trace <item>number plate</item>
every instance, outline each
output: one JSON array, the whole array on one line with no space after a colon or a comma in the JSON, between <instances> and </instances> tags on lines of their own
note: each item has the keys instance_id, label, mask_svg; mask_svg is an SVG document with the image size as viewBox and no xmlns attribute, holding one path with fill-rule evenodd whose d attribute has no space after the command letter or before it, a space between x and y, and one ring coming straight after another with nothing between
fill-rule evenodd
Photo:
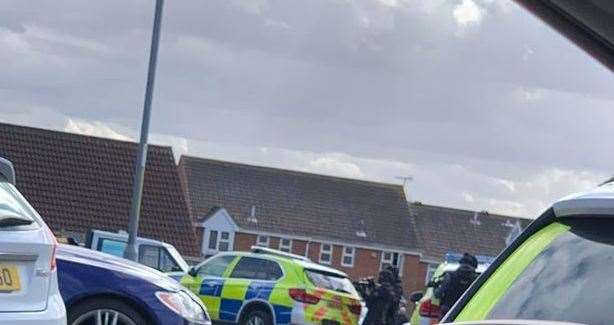
<instances>
[{"instance_id":1,"label":"number plate","mask_svg":"<svg viewBox=\"0 0 614 325\"><path fill-rule=\"evenodd\" d=\"M0 292L8 292L19 291L21 287L20 282L18 270L16 266L8 264L0 264Z\"/></svg>"}]
</instances>

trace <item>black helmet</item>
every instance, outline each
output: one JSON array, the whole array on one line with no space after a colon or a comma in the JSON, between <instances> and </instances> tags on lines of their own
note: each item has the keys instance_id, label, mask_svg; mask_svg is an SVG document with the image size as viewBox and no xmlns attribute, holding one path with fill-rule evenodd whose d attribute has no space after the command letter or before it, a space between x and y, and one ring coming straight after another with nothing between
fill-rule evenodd
<instances>
[{"instance_id":1,"label":"black helmet","mask_svg":"<svg viewBox=\"0 0 614 325\"><path fill-rule=\"evenodd\" d=\"M462 257L459 261L460 264L464 264L472 266L473 268L477 268L478 264L477 258L474 256L468 253L464 253Z\"/></svg>"}]
</instances>

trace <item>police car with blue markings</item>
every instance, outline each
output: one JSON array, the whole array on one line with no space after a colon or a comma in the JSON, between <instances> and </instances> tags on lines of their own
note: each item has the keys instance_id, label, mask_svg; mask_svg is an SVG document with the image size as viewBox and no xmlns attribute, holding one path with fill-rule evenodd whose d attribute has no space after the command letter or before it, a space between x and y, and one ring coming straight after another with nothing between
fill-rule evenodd
<instances>
[{"instance_id":1,"label":"police car with blue markings","mask_svg":"<svg viewBox=\"0 0 614 325\"><path fill-rule=\"evenodd\" d=\"M251 252L231 252L221 253L192 268L180 281L183 285L199 296L208 309L211 319L215 321L253 325L292 324L358 324L363 311L363 304L359 295L345 273L332 268L319 265L304 257L266 248L253 247Z\"/></svg>"}]
</instances>

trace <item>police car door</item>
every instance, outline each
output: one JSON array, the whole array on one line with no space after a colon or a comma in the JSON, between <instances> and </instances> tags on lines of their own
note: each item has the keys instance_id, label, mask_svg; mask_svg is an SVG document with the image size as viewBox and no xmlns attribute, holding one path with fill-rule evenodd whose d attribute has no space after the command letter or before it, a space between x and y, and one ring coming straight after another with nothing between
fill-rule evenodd
<instances>
[{"instance_id":1,"label":"police car door","mask_svg":"<svg viewBox=\"0 0 614 325\"><path fill-rule=\"evenodd\" d=\"M248 256L244 256L239 259L226 281L222 293L222 297L220 315L220 320L233 321L238 320L241 309L245 304L251 301L260 301L270 305L271 294L278 280L283 276L283 272L278 263L270 259Z\"/></svg>"},{"instance_id":2,"label":"police car door","mask_svg":"<svg viewBox=\"0 0 614 325\"><path fill-rule=\"evenodd\" d=\"M195 276L187 276L180 282L185 286L198 295L205 305L212 319L216 320L220 320L220 308L222 291L225 281L224 277L227 273L228 268L237 257L234 255L222 255L215 256L204 262L197 268L197 272Z\"/></svg>"}]
</instances>

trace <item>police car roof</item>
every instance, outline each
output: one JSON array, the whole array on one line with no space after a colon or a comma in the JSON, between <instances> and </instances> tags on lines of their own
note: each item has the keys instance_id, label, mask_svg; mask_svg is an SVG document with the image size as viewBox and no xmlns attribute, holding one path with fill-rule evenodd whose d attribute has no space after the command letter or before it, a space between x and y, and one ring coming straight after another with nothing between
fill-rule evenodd
<instances>
[{"instance_id":1,"label":"police car roof","mask_svg":"<svg viewBox=\"0 0 614 325\"><path fill-rule=\"evenodd\" d=\"M600 186L595 189L570 195L563 198L553 204L553 209L556 216L561 217L576 215L598 215L602 216L609 215L614 216L614 181Z\"/></svg>"},{"instance_id":2,"label":"police car roof","mask_svg":"<svg viewBox=\"0 0 614 325\"><path fill-rule=\"evenodd\" d=\"M442 272L446 273L447 272L452 272L456 270L461 266L458 262L444 262L443 264L443 268ZM482 273L489 267L491 263L479 263L477 269L476 267L476 272L478 273Z\"/></svg>"},{"instance_id":3,"label":"police car roof","mask_svg":"<svg viewBox=\"0 0 614 325\"><path fill-rule=\"evenodd\" d=\"M265 252L267 251L263 250L258 252L237 252L225 253L230 254L242 256L252 256L256 255L262 257L266 257L274 260L278 260L289 261L297 264L305 269L313 270L321 272L326 273L332 274L341 277L348 277L347 274L339 270L312 262L312 261L306 258L293 258L292 254L287 254L287 256L280 254Z\"/></svg>"}]
</instances>

